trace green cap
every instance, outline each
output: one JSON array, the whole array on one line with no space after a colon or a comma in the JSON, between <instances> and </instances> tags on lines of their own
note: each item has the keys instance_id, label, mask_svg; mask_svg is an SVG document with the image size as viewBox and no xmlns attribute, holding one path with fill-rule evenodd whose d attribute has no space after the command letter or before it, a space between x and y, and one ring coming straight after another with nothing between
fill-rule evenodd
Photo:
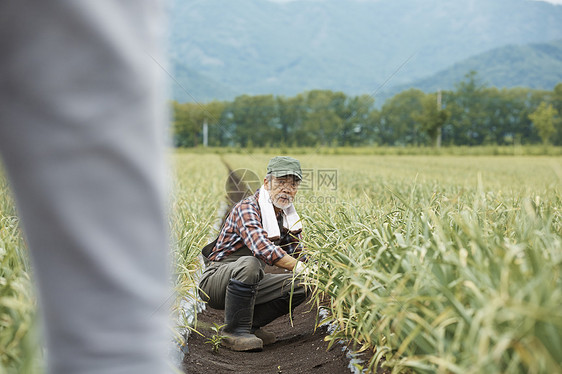
<instances>
[{"instance_id":1,"label":"green cap","mask_svg":"<svg viewBox=\"0 0 562 374\"><path fill-rule=\"evenodd\" d=\"M287 156L276 156L269 161L267 168L267 174L271 174L276 177L280 177L290 175L294 175L300 180L302 180L302 172L300 163L297 159Z\"/></svg>"}]
</instances>

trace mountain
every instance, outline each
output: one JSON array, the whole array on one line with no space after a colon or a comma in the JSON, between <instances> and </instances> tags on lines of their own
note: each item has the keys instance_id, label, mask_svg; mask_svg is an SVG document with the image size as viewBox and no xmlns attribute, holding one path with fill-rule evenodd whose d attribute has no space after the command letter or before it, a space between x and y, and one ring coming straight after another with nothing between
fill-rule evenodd
<instances>
[{"instance_id":1,"label":"mountain","mask_svg":"<svg viewBox=\"0 0 562 374\"><path fill-rule=\"evenodd\" d=\"M521 45L531 43L544 43L562 38L562 6L531 0L466 0L461 2L440 0L305 0L286 2L275 2L264 0L221 1L217 0L175 0L172 6L171 19L170 53L174 76L196 101L210 98L229 99L241 93L254 94L271 93L279 95L293 95L311 89L329 89L343 91L349 94L375 93L383 86L388 89L394 86L412 84L473 56L506 45ZM514 76L514 80L525 78Z\"/></svg>"},{"instance_id":2,"label":"mountain","mask_svg":"<svg viewBox=\"0 0 562 374\"><path fill-rule=\"evenodd\" d=\"M533 43L525 45L509 45L504 47L496 48L461 61L431 76L408 84L395 86L381 93L380 98L387 98L408 88L417 88L425 92L435 92L440 89L446 90L455 88L455 84L465 79L466 74L472 71L477 71L479 81L486 85L500 88L527 87L531 88L552 90L558 83L562 83L562 40L549 43Z\"/></svg>"},{"instance_id":3,"label":"mountain","mask_svg":"<svg viewBox=\"0 0 562 374\"><path fill-rule=\"evenodd\" d=\"M206 102L215 99L230 99L237 96L242 92L238 92L232 88L227 86L204 74L198 72L176 62L172 65L173 71L173 80L170 84L173 99L179 102L190 102L197 101Z\"/></svg>"}]
</instances>

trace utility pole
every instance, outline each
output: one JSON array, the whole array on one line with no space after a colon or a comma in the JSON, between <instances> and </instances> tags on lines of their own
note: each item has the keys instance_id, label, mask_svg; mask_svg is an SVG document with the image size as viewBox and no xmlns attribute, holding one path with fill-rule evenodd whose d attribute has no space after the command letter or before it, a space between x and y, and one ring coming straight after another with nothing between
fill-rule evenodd
<instances>
[{"instance_id":1,"label":"utility pole","mask_svg":"<svg viewBox=\"0 0 562 374\"><path fill-rule=\"evenodd\" d=\"M205 118L203 125L203 146L206 147L208 146L208 128L207 119Z\"/></svg>"},{"instance_id":2,"label":"utility pole","mask_svg":"<svg viewBox=\"0 0 562 374\"><path fill-rule=\"evenodd\" d=\"M437 130L436 144L434 145L438 148L442 147L441 146L442 130L442 126L439 126ZM437 108L439 114L442 109L442 96L440 88L437 93Z\"/></svg>"}]
</instances>

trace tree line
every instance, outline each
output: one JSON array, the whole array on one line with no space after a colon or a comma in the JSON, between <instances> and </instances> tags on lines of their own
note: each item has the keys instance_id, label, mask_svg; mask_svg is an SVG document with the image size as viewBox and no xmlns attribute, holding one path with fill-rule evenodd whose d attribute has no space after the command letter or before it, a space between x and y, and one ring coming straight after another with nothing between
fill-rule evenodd
<instances>
[{"instance_id":1,"label":"tree line","mask_svg":"<svg viewBox=\"0 0 562 374\"><path fill-rule=\"evenodd\" d=\"M210 146L264 147L269 146L357 146L380 145L400 146L481 145L495 144L499 145L548 143L562 146L562 82L551 91L522 88L501 89L486 86L479 81L476 72L470 72L454 89L436 93L425 93L417 89L410 89L399 93L389 99L379 109L375 105L375 99L370 95L349 96L343 93L326 90L313 90L290 97L267 95L240 95L230 102L188 103L172 102L173 116L172 129L175 147L192 147L201 145L205 141Z\"/></svg>"}]
</instances>

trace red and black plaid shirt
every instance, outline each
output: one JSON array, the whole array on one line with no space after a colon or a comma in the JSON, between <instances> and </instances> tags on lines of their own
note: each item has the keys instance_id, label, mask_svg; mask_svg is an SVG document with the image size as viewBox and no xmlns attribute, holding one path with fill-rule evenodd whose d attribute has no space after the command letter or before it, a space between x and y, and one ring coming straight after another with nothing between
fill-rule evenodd
<instances>
[{"instance_id":1,"label":"red and black plaid shirt","mask_svg":"<svg viewBox=\"0 0 562 374\"><path fill-rule=\"evenodd\" d=\"M296 257L301 252L302 248L300 243L301 233L295 234L288 233L286 229L282 230L278 246L270 241L265 230L262 225L261 213L258 201L259 189L255 194L239 202L235 205L225 221L220 233L216 244L208 258L213 261L219 261L230 254L245 246L250 249L254 256L262 260L267 264L272 265L287 254L290 254Z\"/></svg>"}]
</instances>

